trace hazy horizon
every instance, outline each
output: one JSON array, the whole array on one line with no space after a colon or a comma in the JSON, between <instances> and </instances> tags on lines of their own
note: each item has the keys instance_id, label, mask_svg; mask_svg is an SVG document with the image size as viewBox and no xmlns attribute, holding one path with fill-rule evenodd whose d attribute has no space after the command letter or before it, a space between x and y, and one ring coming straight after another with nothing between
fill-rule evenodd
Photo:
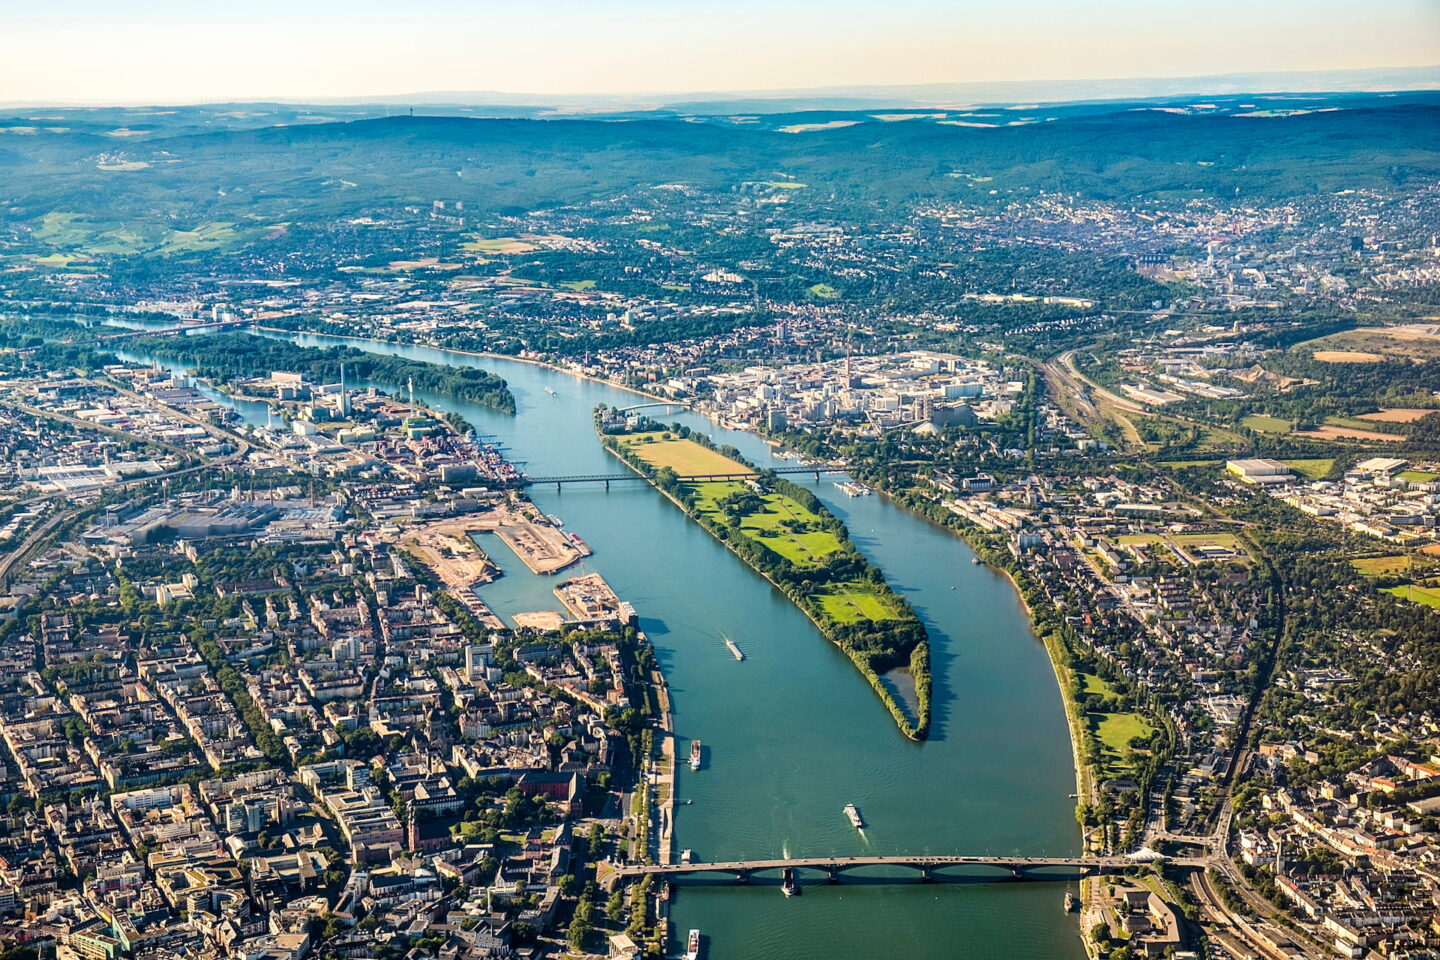
<instances>
[{"instance_id":1,"label":"hazy horizon","mask_svg":"<svg viewBox=\"0 0 1440 960\"><path fill-rule=\"evenodd\" d=\"M255 1L242 12L174 0L140 0L120 15L98 0L76 0L60 9L35 9L2 18L13 52L0 66L0 99L10 103L61 104L195 103L268 100L381 100L438 92L503 92L506 96L651 98L700 92L756 95L763 92L955 84L1077 83L1200 78L1233 75L1428 68L1440 62L1440 6L1428 0L1394 0L1249 3L1219 0L1198 14L1188 5L1109 0L1078 4L1054 0L1022 0L1001 6L970 0L899 0L882 11L850 0L838 2L736 0L723 8L684 8L654 0L542 0L523 6L454 0L416 0L401 14L378 0Z\"/></svg>"}]
</instances>

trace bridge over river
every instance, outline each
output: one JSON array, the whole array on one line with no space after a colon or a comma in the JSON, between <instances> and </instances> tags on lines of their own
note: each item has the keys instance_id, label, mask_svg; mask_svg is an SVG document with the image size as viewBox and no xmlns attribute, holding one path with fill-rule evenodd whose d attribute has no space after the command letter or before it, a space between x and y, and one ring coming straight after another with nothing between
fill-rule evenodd
<instances>
[{"instance_id":1,"label":"bridge over river","mask_svg":"<svg viewBox=\"0 0 1440 960\"><path fill-rule=\"evenodd\" d=\"M612 874L616 879L630 880L649 875L667 878L700 874L729 874L739 883L747 883L754 873L779 870L788 878L796 871L807 869L823 873L829 882L838 882L842 873L867 867L892 866L908 868L919 873L919 879L927 882L942 878L936 874L946 868L971 867L988 867L1008 872L1008 879L1057 880L1077 875L1116 873L1128 868L1155 862L1184 867L1203 867L1209 862L1202 858L1172 858L1138 855L1106 857L939 856L894 856L821 857L686 863L657 865L627 864L617 866ZM871 875L865 878L872 882L899 878ZM1071 871L1067 873L1046 874L1038 871L1047 869Z\"/></svg>"},{"instance_id":2,"label":"bridge over river","mask_svg":"<svg viewBox=\"0 0 1440 960\"><path fill-rule=\"evenodd\" d=\"M527 485L546 485L553 484L558 488L563 484L588 483L604 483L607 488L610 482L629 480L646 480L643 475L633 472L618 474L565 475L551 476L527 476L523 482ZM823 475L843 472L842 468L827 464L819 464L811 466L796 466L773 468L765 472L781 475L813 475L817 480ZM756 471L706 474L678 476L679 481L692 483L731 480L755 479L763 474Z\"/></svg>"}]
</instances>

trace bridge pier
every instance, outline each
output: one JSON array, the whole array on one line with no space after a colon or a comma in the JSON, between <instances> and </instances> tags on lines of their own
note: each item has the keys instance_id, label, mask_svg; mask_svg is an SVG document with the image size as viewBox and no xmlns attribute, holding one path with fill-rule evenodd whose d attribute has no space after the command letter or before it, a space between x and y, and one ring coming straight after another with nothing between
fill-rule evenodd
<instances>
[{"instance_id":1,"label":"bridge pier","mask_svg":"<svg viewBox=\"0 0 1440 960\"><path fill-rule=\"evenodd\" d=\"M746 870L736 870L736 880L738 884L745 885L750 882L750 871Z\"/></svg>"},{"instance_id":2,"label":"bridge pier","mask_svg":"<svg viewBox=\"0 0 1440 960\"><path fill-rule=\"evenodd\" d=\"M607 492L610 488L610 481L605 479L604 484L604 488Z\"/></svg>"},{"instance_id":3,"label":"bridge pier","mask_svg":"<svg viewBox=\"0 0 1440 960\"><path fill-rule=\"evenodd\" d=\"M835 884L839 882L839 875L837 869L833 868L825 868L826 883L830 884Z\"/></svg>"},{"instance_id":4,"label":"bridge pier","mask_svg":"<svg viewBox=\"0 0 1440 960\"><path fill-rule=\"evenodd\" d=\"M562 484L558 480L555 484L557 494L561 492ZM608 482L607 485L608 487Z\"/></svg>"},{"instance_id":5,"label":"bridge pier","mask_svg":"<svg viewBox=\"0 0 1440 960\"><path fill-rule=\"evenodd\" d=\"M920 872L920 879L922 883L934 883L933 868L930 864L921 864L917 865Z\"/></svg>"}]
</instances>

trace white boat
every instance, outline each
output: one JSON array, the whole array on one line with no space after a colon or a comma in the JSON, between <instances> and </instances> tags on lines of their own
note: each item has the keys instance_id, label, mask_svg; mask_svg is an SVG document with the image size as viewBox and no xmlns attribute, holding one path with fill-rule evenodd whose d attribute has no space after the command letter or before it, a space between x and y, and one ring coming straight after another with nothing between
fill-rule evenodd
<instances>
[{"instance_id":1,"label":"white boat","mask_svg":"<svg viewBox=\"0 0 1440 960\"><path fill-rule=\"evenodd\" d=\"M700 933L699 929L690 929L687 939L687 947L685 956L685 960L698 960L700 949Z\"/></svg>"},{"instance_id":2,"label":"white boat","mask_svg":"<svg viewBox=\"0 0 1440 960\"><path fill-rule=\"evenodd\" d=\"M856 806L852 803L847 803L843 809L843 811L854 827L858 830L864 830L864 822Z\"/></svg>"},{"instance_id":3,"label":"white boat","mask_svg":"<svg viewBox=\"0 0 1440 960\"><path fill-rule=\"evenodd\" d=\"M700 769L702 758L702 744L700 740L696 739L691 741L690 766L692 770L697 771Z\"/></svg>"},{"instance_id":4,"label":"white boat","mask_svg":"<svg viewBox=\"0 0 1440 960\"><path fill-rule=\"evenodd\" d=\"M553 396L558 394L553 388L547 386L544 388L546 393Z\"/></svg>"},{"instance_id":5,"label":"white boat","mask_svg":"<svg viewBox=\"0 0 1440 960\"><path fill-rule=\"evenodd\" d=\"M744 661L745 655L741 649L729 637L724 641L729 650L737 661Z\"/></svg>"},{"instance_id":6,"label":"white boat","mask_svg":"<svg viewBox=\"0 0 1440 960\"><path fill-rule=\"evenodd\" d=\"M683 864L688 864L692 862L693 852L691 848L686 848L681 852L680 862Z\"/></svg>"}]
</instances>

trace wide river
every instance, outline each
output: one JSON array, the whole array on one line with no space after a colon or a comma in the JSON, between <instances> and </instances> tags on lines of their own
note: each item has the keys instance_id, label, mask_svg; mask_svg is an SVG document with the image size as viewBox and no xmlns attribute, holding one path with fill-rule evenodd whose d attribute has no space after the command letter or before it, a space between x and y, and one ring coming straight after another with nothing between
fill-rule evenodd
<instances>
[{"instance_id":1,"label":"wide river","mask_svg":"<svg viewBox=\"0 0 1440 960\"><path fill-rule=\"evenodd\" d=\"M846 522L856 542L923 617L931 636L935 688L931 737L919 745L906 741L866 682L789 601L644 482L531 488L530 496L595 549L585 568L600 572L638 611L668 678L678 739L702 738L707 759L701 771L680 770L675 849L692 848L697 861L789 855L932 854L1071 855L1079 851L1073 768L1063 710L1052 669L1015 593L1003 576L971 563L973 554L959 538L875 496L849 498L827 480L802 479ZM1083 956L1076 919L1062 912L1063 885L1058 883L808 883L800 897L786 899L774 884L678 886L672 905L672 950L681 953L686 930L699 927L710 960L842 960L883 957L898 959L1069 960ZM631 393L531 364L455 354L428 348L345 341L370 350L440 363L484 366L507 379L519 405L514 417L433 396L423 398L438 409L458 411L533 476L628 472L594 436L590 412L599 403L622 406L644 401ZM532 575L498 542L483 540L507 574L480 594L504 617L523 610L558 609L551 579ZM759 464L784 465L759 438L687 414L668 416L734 445ZM857 834L841 811L848 801L860 807L868 826ZM737 663L723 642L732 637L747 657ZM294 338L307 346L341 342L308 335Z\"/></svg>"}]
</instances>

